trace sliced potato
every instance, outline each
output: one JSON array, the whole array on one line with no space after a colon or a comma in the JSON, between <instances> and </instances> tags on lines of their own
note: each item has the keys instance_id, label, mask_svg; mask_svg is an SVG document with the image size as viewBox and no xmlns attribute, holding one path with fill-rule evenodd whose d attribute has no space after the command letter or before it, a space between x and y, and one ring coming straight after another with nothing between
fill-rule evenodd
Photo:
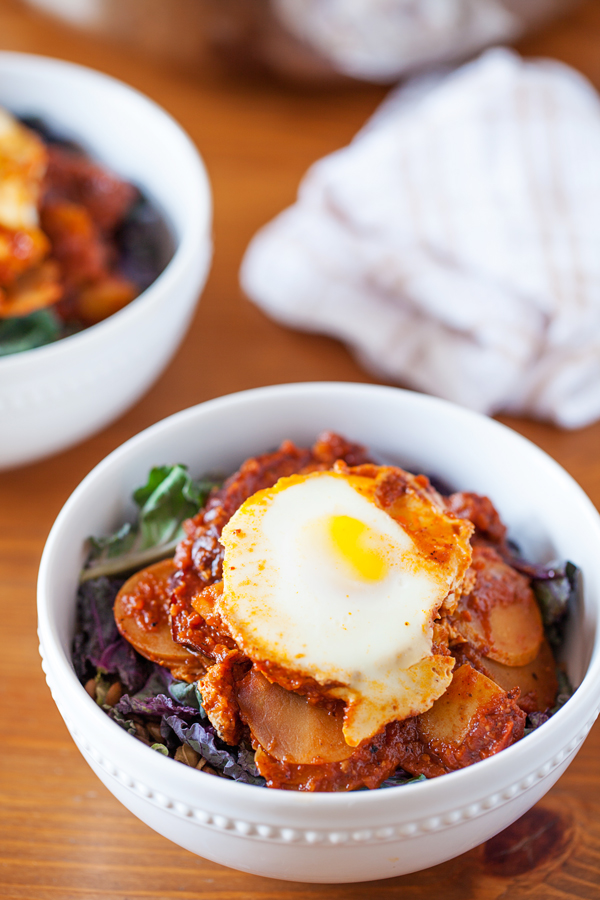
<instances>
[{"instance_id":1,"label":"sliced potato","mask_svg":"<svg viewBox=\"0 0 600 900\"><path fill-rule=\"evenodd\" d=\"M342 730L342 713L335 715L328 713L325 709L309 704L303 696L270 682L259 672L253 669L239 684L237 698L242 716L256 741L274 758L291 764L313 764L325 762L336 762L349 758L355 749L346 744Z\"/></svg>"},{"instance_id":2,"label":"sliced potato","mask_svg":"<svg viewBox=\"0 0 600 900\"><path fill-rule=\"evenodd\" d=\"M188 673L186 680L193 680L194 676L204 672L203 658L192 653L172 639L169 617L170 595L169 578L176 569L172 560L163 560L144 569L129 578L119 591L114 604L115 621L121 634L141 655L170 669L177 669L178 677L184 677L182 673Z\"/></svg>"},{"instance_id":3,"label":"sliced potato","mask_svg":"<svg viewBox=\"0 0 600 900\"><path fill-rule=\"evenodd\" d=\"M522 666L534 660L538 654L543 638L543 627L540 612L532 592L526 601L505 606L499 605L491 609L489 615L490 628L493 639L490 658L509 666Z\"/></svg>"},{"instance_id":4,"label":"sliced potato","mask_svg":"<svg viewBox=\"0 0 600 900\"><path fill-rule=\"evenodd\" d=\"M516 688L520 689L521 696L517 701L520 706L528 712L534 711L544 711L554 705L558 688L555 661L548 643L544 638L537 656L531 663L524 666L507 666L488 658L481 658L481 670L504 690L508 692Z\"/></svg>"},{"instance_id":5,"label":"sliced potato","mask_svg":"<svg viewBox=\"0 0 600 900\"><path fill-rule=\"evenodd\" d=\"M492 548L477 546L474 550L472 570L475 576L475 583L471 593L462 597L452 621L458 632L484 656L508 666L525 666L537 657L543 638L543 625L540 612L527 578L505 563Z\"/></svg>"},{"instance_id":6,"label":"sliced potato","mask_svg":"<svg viewBox=\"0 0 600 900\"><path fill-rule=\"evenodd\" d=\"M421 737L427 741L431 740L459 744L464 740L481 709L492 700L502 697L504 692L497 684L465 663L456 671L449 687L443 696L436 701L430 709L419 717L419 730Z\"/></svg>"},{"instance_id":7,"label":"sliced potato","mask_svg":"<svg viewBox=\"0 0 600 900\"><path fill-rule=\"evenodd\" d=\"M418 718L418 730L420 738L426 749L440 759L445 767L450 770L460 768L492 755L522 737L525 715L497 684L467 663L456 670L451 685L443 696L437 700L429 710Z\"/></svg>"}]
</instances>

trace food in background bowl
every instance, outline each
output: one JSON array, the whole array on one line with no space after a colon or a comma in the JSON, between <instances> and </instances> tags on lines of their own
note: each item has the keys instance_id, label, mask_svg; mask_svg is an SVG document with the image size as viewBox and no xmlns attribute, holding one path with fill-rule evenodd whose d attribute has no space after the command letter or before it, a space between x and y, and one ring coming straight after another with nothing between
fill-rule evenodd
<instances>
[{"instance_id":1,"label":"food in background bowl","mask_svg":"<svg viewBox=\"0 0 600 900\"><path fill-rule=\"evenodd\" d=\"M170 239L163 221L138 189L92 161L78 144L64 140L37 119L18 120L0 107L0 356L42 346L97 323L125 306L158 277L170 258Z\"/></svg>"},{"instance_id":2,"label":"food in background bowl","mask_svg":"<svg viewBox=\"0 0 600 900\"><path fill-rule=\"evenodd\" d=\"M58 60L1 51L0 56L0 105L21 119L36 118L64 141L76 141L91 159L123 181L138 186L168 228L172 256L164 269L141 294L113 315L62 340L0 357L0 468L22 465L65 448L101 429L135 403L164 370L185 335L207 276L212 252L210 187L203 162L189 137L168 114L148 98L124 84L98 72ZM128 281L136 281L136 276L129 265L120 272ZM131 262L129 238L136 243L127 223L127 259ZM19 320L2 320L10 325Z\"/></svg>"},{"instance_id":3,"label":"food in background bowl","mask_svg":"<svg viewBox=\"0 0 600 900\"><path fill-rule=\"evenodd\" d=\"M567 676L557 668L551 646L558 650L577 579L574 565L534 566L520 558L489 498L474 493L437 491L424 475L415 476L396 466L375 464L362 446L325 432L309 450L285 441L280 450L250 459L219 488L193 482L182 466L156 468L134 496L141 509L139 520L107 538L95 539L79 593L79 617L74 648L75 669L90 694L117 724L160 752L196 768L244 782L301 791L338 791L395 786L456 771L500 752L546 721L569 697ZM143 569L144 561L167 556Z\"/></svg>"}]
</instances>

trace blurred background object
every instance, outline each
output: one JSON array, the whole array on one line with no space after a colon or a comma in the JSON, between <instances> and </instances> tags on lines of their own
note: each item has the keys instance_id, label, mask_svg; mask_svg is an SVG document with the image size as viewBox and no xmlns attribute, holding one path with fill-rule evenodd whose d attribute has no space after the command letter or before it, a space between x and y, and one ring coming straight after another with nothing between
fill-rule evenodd
<instances>
[{"instance_id":1,"label":"blurred background object","mask_svg":"<svg viewBox=\"0 0 600 900\"><path fill-rule=\"evenodd\" d=\"M357 78L384 83L396 80L407 72L429 65L462 59L492 43L512 41L541 21L557 13L569 4L563 0L358 0L350 3L345 0L273 0L273 10L291 32L331 63L336 70Z\"/></svg>"},{"instance_id":2,"label":"blurred background object","mask_svg":"<svg viewBox=\"0 0 600 900\"><path fill-rule=\"evenodd\" d=\"M525 60L507 48L493 48L453 72L421 75L392 93L350 144L313 164L301 183L297 202L256 233L242 264L241 281L246 292L264 311L287 326L324 333L345 341L369 371L384 380L428 392L488 414L504 412L550 420L565 428L582 427L600 418L600 266L597 249L600 238L600 98L591 85L573 69L553 60Z\"/></svg>"},{"instance_id":3,"label":"blurred background object","mask_svg":"<svg viewBox=\"0 0 600 900\"><path fill-rule=\"evenodd\" d=\"M462 60L491 44L510 42L575 4L578 0L353 0L154 0L26 0L31 6L58 16L76 26L128 42L156 57L203 70L217 64L236 71L261 71L291 80L318 84L340 82L350 78L390 84L405 74L429 65Z\"/></svg>"},{"instance_id":4,"label":"blurred background object","mask_svg":"<svg viewBox=\"0 0 600 900\"><path fill-rule=\"evenodd\" d=\"M0 179L4 192L4 221L19 179L5 179L15 161L32 169L23 146L39 147L42 173L47 159L49 175L41 183L40 233L50 256L22 273L6 290L0 313L21 321L20 336L25 343L29 311L50 312L50 303L60 302L54 311L57 327L64 314L65 333L51 335L45 346L32 346L33 341L0 358L0 470L42 458L77 443L123 415L156 380L174 356L189 325L208 274L212 253L212 196L204 164L190 138L164 110L141 93L97 71L40 55L0 51L0 106L37 129L38 138L5 113L4 150L10 137L22 150L0 159ZM120 224L123 241L100 244L109 226L126 194L136 201ZM151 238L146 228L151 215L139 219L134 211L142 194L161 219ZM135 279L140 294L118 311L114 308L129 279ZM18 248L28 247L29 234L13 225ZM15 260L25 266L29 259L21 248ZM148 272L148 260L156 253L157 261ZM4 252L4 269L14 258ZM97 322L112 304L112 314ZM79 323L91 326L72 333ZM43 327L38 319L28 327ZM86 168L86 158L95 162Z\"/></svg>"}]
</instances>

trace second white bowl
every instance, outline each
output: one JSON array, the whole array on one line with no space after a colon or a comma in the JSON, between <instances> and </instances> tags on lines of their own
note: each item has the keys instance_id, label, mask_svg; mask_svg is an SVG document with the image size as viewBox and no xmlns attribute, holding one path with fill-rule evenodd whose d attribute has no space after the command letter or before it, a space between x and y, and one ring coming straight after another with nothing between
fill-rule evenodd
<instances>
[{"instance_id":1,"label":"second white bowl","mask_svg":"<svg viewBox=\"0 0 600 900\"><path fill-rule=\"evenodd\" d=\"M50 345L0 358L0 469L39 459L71 445L97 431L132 405L158 376L173 355L186 330L207 276L211 257L211 195L203 162L188 136L168 114L145 96L115 79L83 67L56 60L18 53L0 53L0 104L18 115L36 115L63 136L78 141L91 157L141 188L165 219L175 241L175 254L157 280L127 307L95 326Z\"/></svg>"}]
</instances>

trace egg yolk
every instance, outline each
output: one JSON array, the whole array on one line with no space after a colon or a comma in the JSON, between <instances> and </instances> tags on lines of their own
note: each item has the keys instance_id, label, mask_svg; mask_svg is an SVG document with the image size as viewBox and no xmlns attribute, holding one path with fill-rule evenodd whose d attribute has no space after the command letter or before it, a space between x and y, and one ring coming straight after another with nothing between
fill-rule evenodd
<instances>
[{"instance_id":1,"label":"egg yolk","mask_svg":"<svg viewBox=\"0 0 600 900\"><path fill-rule=\"evenodd\" d=\"M337 515L330 518L328 524L329 537L337 554L350 566L355 577L366 582L375 582L380 581L386 577L389 567L387 562L383 555L382 536L369 526L358 519L347 515Z\"/></svg>"},{"instance_id":2,"label":"egg yolk","mask_svg":"<svg viewBox=\"0 0 600 900\"><path fill-rule=\"evenodd\" d=\"M343 737L351 748L378 733L389 722L415 716L429 709L452 681L453 657L437 653L433 643L433 621L449 592L459 589L471 559L468 541L472 526L446 515L442 506L409 473L405 473L408 487L399 506L404 518L410 518L410 529L378 504L378 486L390 472L395 478L396 470L383 468L364 475L333 471L320 471L286 477L247 499L223 529L221 539L224 549L223 590L214 607L243 652L253 660L266 661L298 675L308 676L326 689L325 695L345 702ZM426 528L440 535L440 559L414 539Z\"/></svg>"}]
</instances>

